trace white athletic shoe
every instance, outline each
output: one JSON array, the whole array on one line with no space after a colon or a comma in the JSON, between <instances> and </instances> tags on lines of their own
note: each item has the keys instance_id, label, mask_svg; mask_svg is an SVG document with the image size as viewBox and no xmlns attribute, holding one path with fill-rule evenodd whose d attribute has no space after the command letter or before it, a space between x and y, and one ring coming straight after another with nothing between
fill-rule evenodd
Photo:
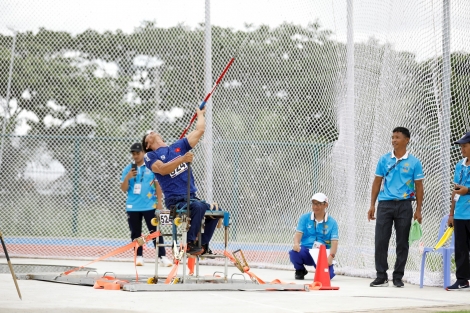
<instances>
[{"instance_id":1,"label":"white athletic shoe","mask_svg":"<svg viewBox=\"0 0 470 313\"><path fill-rule=\"evenodd\" d=\"M142 256L137 256L136 259L136 266L142 266L144 265L144 261Z\"/></svg>"},{"instance_id":2,"label":"white athletic shoe","mask_svg":"<svg viewBox=\"0 0 470 313\"><path fill-rule=\"evenodd\" d=\"M170 267L174 264L165 256L161 256L163 257L159 257L159 261L158 261L161 266L166 267Z\"/></svg>"}]
</instances>

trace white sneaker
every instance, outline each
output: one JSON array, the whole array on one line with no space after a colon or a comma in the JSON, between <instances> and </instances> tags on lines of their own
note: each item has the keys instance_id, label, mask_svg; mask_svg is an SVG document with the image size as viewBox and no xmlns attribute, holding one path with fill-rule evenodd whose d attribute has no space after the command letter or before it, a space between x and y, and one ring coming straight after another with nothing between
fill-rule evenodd
<instances>
[{"instance_id":1,"label":"white sneaker","mask_svg":"<svg viewBox=\"0 0 470 313\"><path fill-rule=\"evenodd\" d=\"M137 256L136 261L136 266L142 266L144 265L144 261L142 256Z\"/></svg>"},{"instance_id":2,"label":"white sneaker","mask_svg":"<svg viewBox=\"0 0 470 313\"><path fill-rule=\"evenodd\" d=\"M161 266L166 267L171 267L173 264L174 263L170 261L166 256L161 256L163 257L159 257L159 261L158 261Z\"/></svg>"}]
</instances>

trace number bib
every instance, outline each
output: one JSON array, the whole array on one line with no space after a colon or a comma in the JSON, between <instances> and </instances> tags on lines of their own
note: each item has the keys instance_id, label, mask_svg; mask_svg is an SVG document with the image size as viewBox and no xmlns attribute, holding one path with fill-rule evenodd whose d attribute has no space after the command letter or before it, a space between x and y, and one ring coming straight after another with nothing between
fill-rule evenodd
<instances>
[{"instance_id":1,"label":"number bib","mask_svg":"<svg viewBox=\"0 0 470 313\"><path fill-rule=\"evenodd\" d=\"M177 176L186 171L188 167L186 163L183 163L179 165L174 171L169 174L171 178L173 178Z\"/></svg>"}]
</instances>

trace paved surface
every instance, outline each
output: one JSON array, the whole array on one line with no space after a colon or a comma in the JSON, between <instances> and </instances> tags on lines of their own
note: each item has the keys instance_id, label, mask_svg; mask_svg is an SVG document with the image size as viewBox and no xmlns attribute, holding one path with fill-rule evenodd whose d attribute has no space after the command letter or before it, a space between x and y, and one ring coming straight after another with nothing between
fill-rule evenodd
<instances>
[{"instance_id":1,"label":"paved surface","mask_svg":"<svg viewBox=\"0 0 470 313\"><path fill-rule=\"evenodd\" d=\"M339 291L316 291L304 292L282 291L219 291L163 292L135 292L96 290L91 287L27 280L20 280L19 284L24 300L19 300L10 274L0 274L0 312L73 312L141 312L145 311L172 312L222 312L226 313L303 312L433 312L470 309L470 291L449 292L437 287L426 287L420 290L419 286L406 284L404 288L369 288L370 279L340 276L336 276L332 281L332 285L341 287ZM112 271L118 274L132 275L135 271L131 262L100 262L93 265L101 275L106 271ZM293 280L294 271L286 271L263 269L252 269L258 276L267 281L277 278L287 282L301 282ZM79 266L87 262L67 260L22 259L12 259L13 264L49 264ZM154 269L154 263L148 263L138 268L140 276L151 276ZM210 274L222 268L211 266L201 266L201 274ZM303 283L312 283L314 273L309 273ZM229 267L229 275L239 272L235 267ZM164 268L161 273L168 273L171 268ZM2 258L1 263L6 262Z\"/></svg>"}]
</instances>

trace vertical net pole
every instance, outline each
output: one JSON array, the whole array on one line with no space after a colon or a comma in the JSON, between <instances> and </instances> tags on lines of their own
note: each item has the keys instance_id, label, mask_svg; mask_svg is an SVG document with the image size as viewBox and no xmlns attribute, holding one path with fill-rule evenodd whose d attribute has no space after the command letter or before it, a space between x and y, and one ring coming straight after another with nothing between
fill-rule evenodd
<instances>
[{"instance_id":1,"label":"vertical net pole","mask_svg":"<svg viewBox=\"0 0 470 313\"><path fill-rule=\"evenodd\" d=\"M204 139L204 143L206 159L206 201L211 203L213 199L212 181L213 173L213 163L212 152L213 148L212 143L212 97L206 102L206 127ZM209 93L212 88L212 64L211 41L212 41L211 34L210 9L210 0L205 0L205 39L204 43L205 51L205 73L204 77L205 85L205 94Z\"/></svg>"},{"instance_id":2,"label":"vertical net pole","mask_svg":"<svg viewBox=\"0 0 470 313\"><path fill-rule=\"evenodd\" d=\"M349 120L349 127L345 128L347 141L346 139L347 167L351 174L348 175L347 203L349 203L351 208L355 208L355 172L355 114L355 73L354 69L355 65L354 52L354 45L353 0L348 0L347 5L347 73L346 98L345 115ZM355 219L356 213L354 209L350 209L348 215L349 225L348 229L349 247L351 248L355 246L354 243L356 237L355 232Z\"/></svg>"},{"instance_id":3,"label":"vertical net pole","mask_svg":"<svg viewBox=\"0 0 470 313\"><path fill-rule=\"evenodd\" d=\"M443 0L443 29L442 33L443 57L442 99L441 122L442 127L440 136L441 138L441 145L442 177L442 197L443 201L442 210L446 211L447 209L449 188L450 170L451 165L450 164L451 157L450 152L450 118L451 114L450 112L451 90L450 82L451 78L450 49L450 0Z\"/></svg>"},{"instance_id":4,"label":"vertical net pole","mask_svg":"<svg viewBox=\"0 0 470 313\"><path fill-rule=\"evenodd\" d=\"M12 74L13 70L14 58L16 39L16 31L13 30L13 35L10 61L8 78L6 94L4 114L3 118L2 133L1 143L0 150L0 170L1 172L4 146L4 141L6 137L6 126L7 118L9 114L9 105L11 86Z\"/></svg>"},{"instance_id":5,"label":"vertical net pole","mask_svg":"<svg viewBox=\"0 0 470 313\"><path fill-rule=\"evenodd\" d=\"M161 98L160 97L160 83L161 85L160 78L160 69L158 65L156 65L154 70L155 76L155 105L154 120L153 131L158 132L159 117L158 115L160 107Z\"/></svg>"}]
</instances>

